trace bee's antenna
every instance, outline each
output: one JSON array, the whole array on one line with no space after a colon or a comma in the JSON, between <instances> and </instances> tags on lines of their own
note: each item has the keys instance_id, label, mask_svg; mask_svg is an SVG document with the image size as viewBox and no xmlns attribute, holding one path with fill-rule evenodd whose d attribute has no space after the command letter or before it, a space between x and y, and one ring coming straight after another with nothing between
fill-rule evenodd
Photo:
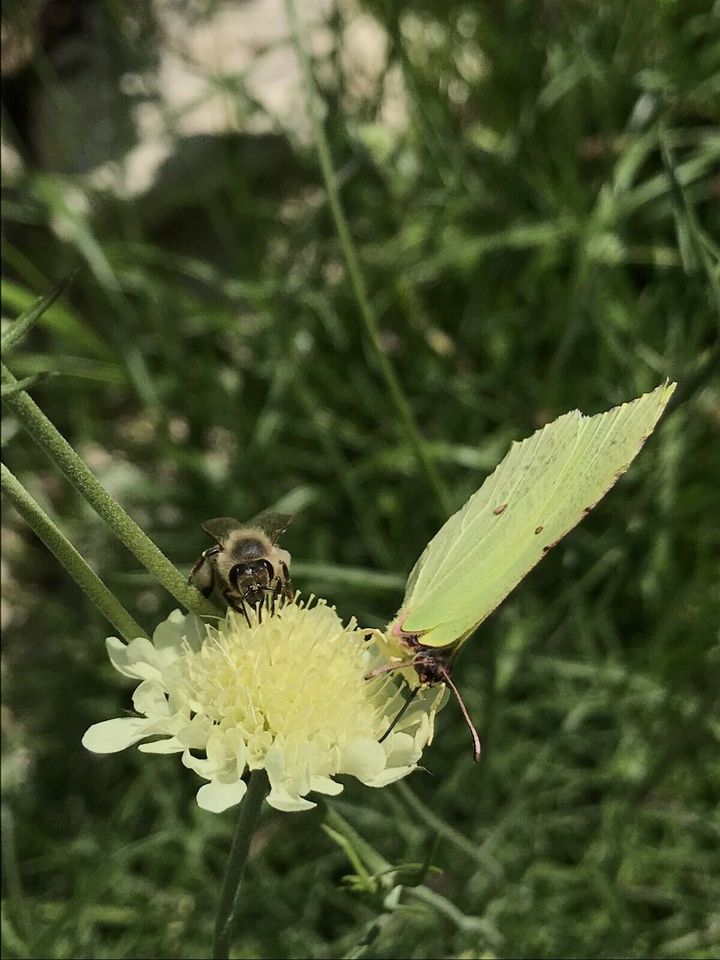
<instances>
[{"instance_id":1,"label":"bee's antenna","mask_svg":"<svg viewBox=\"0 0 720 960\"><path fill-rule=\"evenodd\" d=\"M459 691L450 677L449 673L445 667L440 667L439 672L443 678L443 682L447 683L457 700L464 718L471 734L473 745L473 758L475 762L479 761L481 753L481 745L478 733L470 717Z\"/></svg>"}]
</instances>

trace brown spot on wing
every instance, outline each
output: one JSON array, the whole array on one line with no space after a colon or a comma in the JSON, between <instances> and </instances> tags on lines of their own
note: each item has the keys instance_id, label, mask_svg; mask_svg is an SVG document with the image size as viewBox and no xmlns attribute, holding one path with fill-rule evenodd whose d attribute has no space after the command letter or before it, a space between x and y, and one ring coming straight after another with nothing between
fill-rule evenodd
<instances>
[{"instance_id":1,"label":"brown spot on wing","mask_svg":"<svg viewBox=\"0 0 720 960\"><path fill-rule=\"evenodd\" d=\"M494 508L493 513L494 515L498 516L502 514L508 506L507 502L498 505Z\"/></svg>"},{"instance_id":2,"label":"brown spot on wing","mask_svg":"<svg viewBox=\"0 0 720 960\"><path fill-rule=\"evenodd\" d=\"M543 546L542 551L543 555L547 553L551 549L559 543L563 536L560 536L554 541L547 545Z\"/></svg>"}]
</instances>

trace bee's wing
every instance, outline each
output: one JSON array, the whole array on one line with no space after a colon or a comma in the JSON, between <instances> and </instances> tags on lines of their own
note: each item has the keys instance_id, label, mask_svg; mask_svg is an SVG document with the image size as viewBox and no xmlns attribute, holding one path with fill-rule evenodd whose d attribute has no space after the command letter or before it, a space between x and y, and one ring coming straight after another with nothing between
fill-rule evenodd
<instances>
[{"instance_id":1,"label":"bee's wing","mask_svg":"<svg viewBox=\"0 0 720 960\"><path fill-rule=\"evenodd\" d=\"M292 520L292 515L270 512L263 512L248 521L244 526L251 527L257 527L267 534L273 544L277 541L280 536L285 532Z\"/></svg>"},{"instance_id":2,"label":"bee's wing","mask_svg":"<svg viewBox=\"0 0 720 960\"><path fill-rule=\"evenodd\" d=\"M221 517L206 521L201 525L201 529L205 532L217 543L222 546L232 531L239 529L243 526L238 520L230 517Z\"/></svg>"}]
</instances>

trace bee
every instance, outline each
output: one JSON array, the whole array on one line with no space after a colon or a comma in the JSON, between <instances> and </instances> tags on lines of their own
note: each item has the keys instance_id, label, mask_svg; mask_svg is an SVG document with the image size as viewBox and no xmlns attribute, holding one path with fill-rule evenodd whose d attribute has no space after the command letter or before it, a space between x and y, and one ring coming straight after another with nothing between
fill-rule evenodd
<instances>
[{"instance_id":1,"label":"bee","mask_svg":"<svg viewBox=\"0 0 720 960\"><path fill-rule=\"evenodd\" d=\"M217 595L232 609L243 614L249 624L246 604L261 610L266 599L271 609L277 599L281 597L292 600L293 589L289 574L291 554L277 545L277 540L287 528L292 518L288 515L269 512L264 512L243 524L233 518L225 517L208 520L201 527L216 543L204 551L190 572L189 581L207 598Z\"/></svg>"}]
</instances>

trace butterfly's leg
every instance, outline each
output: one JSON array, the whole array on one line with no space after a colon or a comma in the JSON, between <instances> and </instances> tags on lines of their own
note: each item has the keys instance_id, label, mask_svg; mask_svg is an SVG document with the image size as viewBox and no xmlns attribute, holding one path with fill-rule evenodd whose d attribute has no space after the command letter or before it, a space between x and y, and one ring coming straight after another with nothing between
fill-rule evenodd
<instances>
[{"instance_id":1,"label":"butterfly's leg","mask_svg":"<svg viewBox=\"0 0 720 960\"><path fill-rule=\"evenodd\" d=\"M379 738L378 742L381 743L388 737L413 701L421 688L421 684L413 688L409 696L405 701L403 705L398 712L385 733Z\"/></svg>"},{"instance_id":2,"label":"butterfly's leg","mask_svg":"<svg viewBox=\"0 0 720 960\"><path fill-rule=\"evenodd\" d=\"M415 662L415 657L411 658L411 659L394 663L385 664L366 674L364 679L369 680L374 678L382 674L391 672L413 666Z\"/></svg>"}]
</instances>

